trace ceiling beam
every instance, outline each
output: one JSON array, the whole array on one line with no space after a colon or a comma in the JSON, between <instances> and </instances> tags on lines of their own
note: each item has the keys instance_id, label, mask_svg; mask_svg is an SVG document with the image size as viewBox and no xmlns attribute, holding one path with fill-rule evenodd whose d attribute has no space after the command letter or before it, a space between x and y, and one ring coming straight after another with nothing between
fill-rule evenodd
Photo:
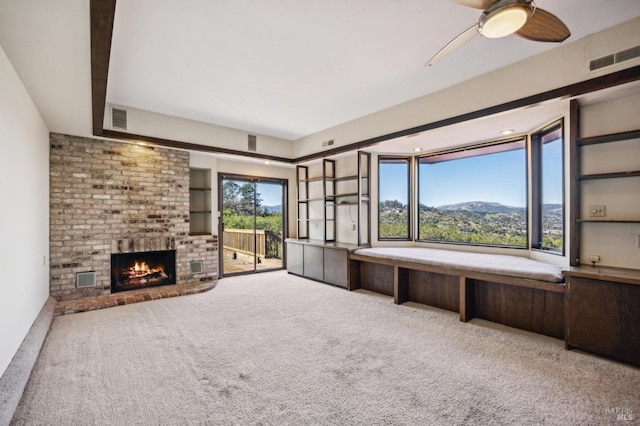
<instances>
[{"instance_id":1,"label":"ceiling beam","mask_svg":"<svg viewBox=\"0 0 640 426\"><path fill-rule=\"evenodd\" d=\"M112 37L116 0L90 0L91 63L92 97L92 121L93 134L96 136L102 136L106 97L109 65Z\"/></svg>"},{"instance_id":2,"label":"ceiling beam","mask_svg":"<svg viewBox=\"0 0 640 426\"><path fill-rule=\"evenodd\" d=\"M237 155L264 160L286 163L293 163L293 159L269 155L248 151L242 151L224 148L178 141L149 136L139 135L125 132L115 131L104 128L102 136L129 142L145 142L151 145L172 148L194 151L214 153L220 154Z\"/></svg>"}]
</instances>

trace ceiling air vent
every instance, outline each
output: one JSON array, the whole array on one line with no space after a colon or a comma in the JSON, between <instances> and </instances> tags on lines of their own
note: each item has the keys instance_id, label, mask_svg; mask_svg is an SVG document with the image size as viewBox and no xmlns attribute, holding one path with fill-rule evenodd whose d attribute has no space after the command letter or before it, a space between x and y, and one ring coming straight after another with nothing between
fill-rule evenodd
<instances>
[{"instance_id":1,"label":"ceiling air vent","mask_svg":"<svg viewBox=\"0 0 640 426\"><path fill-rule=\"evenodd\" d=\"M322 147L326 147L331 146L334 144L334 140L330 140L322 143Z\"/></svg>"},{"instance_id":2,"label":"ceiling air vent","mask_svg":"<svg viewBox=\"0 0 640 426\"><path fill-rule=\"evenodd\" d=\"M615 54L615 62L618 63L626 61L640 57L640 46L636 46L631 48L620 51L616 53Z\"/></svg>"},{"instance_id":3,"label":"ceiling air vent","mask_svg":"<svg viewBox=\"0 0 640 426\"><path fill-rule=\"evenodd\" d=\"M254 152L258 151L257 150L257 137L254 135L248 135L248 150Z\"/></svg>"},{"instance_id":4,"label":"ceiling air vent","mask_svg":"<svg viewBox=\"0 0 640 426\"><path fill-rule=\"evenodd\" d=\"M118 108L112 108L112 128L117 129L127 130L127 110Z\"/></svg>"},{"instance_id":5,"label":"ceiling air vent","mask_svg":"<svg viewBox=\"0 0 640 426\"><path fill-rule=\"evenodd\" d=\"M634 59L640 57L640 46L636 46L631 48L619 51L596 59L591 60L589 63L589 71L591 72L607 67L620 63Z\"/></svg>"}]
</instances>

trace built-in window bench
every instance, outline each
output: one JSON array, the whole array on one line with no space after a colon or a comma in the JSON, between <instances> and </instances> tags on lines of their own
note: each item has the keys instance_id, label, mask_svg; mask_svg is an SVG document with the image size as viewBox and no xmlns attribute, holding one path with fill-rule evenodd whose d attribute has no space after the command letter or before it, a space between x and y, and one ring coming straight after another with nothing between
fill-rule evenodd
<instances>
[{"instance_id":1,"label":"built-in window bench","mask_svg":"<svg viewBox=\"0 0 640 426\"><path fill-rule=\"evenodd\" d=\"M396 304L412 301L460 313L460 320L465 322L475 317L558 338L564 339L564 278L561 267L517 256L485 254L426 248L400 248L379 247L360 249L350 254L350 290L360 288L392 296Z\"/></svg>"}]
</instances>

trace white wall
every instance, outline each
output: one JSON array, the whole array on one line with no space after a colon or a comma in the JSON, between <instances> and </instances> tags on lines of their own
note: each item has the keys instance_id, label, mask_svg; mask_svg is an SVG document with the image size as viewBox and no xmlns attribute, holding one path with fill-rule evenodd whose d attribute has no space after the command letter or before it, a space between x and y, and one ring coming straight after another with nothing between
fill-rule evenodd
<instances>
[{"instance_id":1,"label":"white wall","mask_svg":"<svg viewBox=\"0 0 640 426\"><path fill-rule=\"evenodd\" d=\"M124 106L115 106L127 109L127 132L184 142L248 152L248 132L241 130L224 127L166 115ZM263 135L256 135L257 139L256 143L257 149L255 153L279 157L291 158L293 154L293 142L291 141ZM107 105L105 112L104 129L111 129L111 105Z\"/></svg>"},{"instance_id":2,"label":"white wall","mask_svg":"<svg viewBox=\"0 0 640 426\"><path fill-rule=\"evenodd\" d=\"M192 151L190 158L190 167L207 169L211 170L211 186L212 190L211 194L212 202L212 230L214 235L218 235L218 173L227 173L250 176L276 178L288 180L288 237L296 237L296 192L295 169L292 165L281 166L273 163L266 166L262 161L256 160L236 161L228 158L230 157L220 158L212 154L194 153Z\"/></svg>"},{"instance_id":3,"label":"white wall","mask_svg":"<svg viewBox=\"0 0 640 426\"><path fill-rule=\"evenodd\" d=\"M471 112L569 85L638 64L640 60L637 59L593 73L587 73L588 60L640 44L640 17L628 22L577 41L562 45L557 48L433 94L428 95L322 131L297 141L295 148L295 156L299 157L323 150L321 146L323 141L334 139L335 145L331 148L356 142Z\"/></svg>"},{"instance_id":4,"label":"white wall","mask_svg":"<svg viewBox=\"0 0 640 426\"><path fill-rule=\"evenodd\" d=\"M89 0L8 0L0 2L0 43L28 91L50 131L55 132L88 137L92 135L91 73L90 48Z\"/></svg>"},{"instance_id":5,"label":"white wall","mask_svg":"<svg viewBox=\"0 0 640 426\"><path fill-rule=\"evenodd\" d=\"M30 328L49 295L49 271L48 267L49 243L49 131L29 95L2 48L0 46L0 142L4 160L0 172L0 197L2 204L0 211L0 233L2 240L0 247L0 337L0 375L4 372Z\"/></svg>"}]
</instances>

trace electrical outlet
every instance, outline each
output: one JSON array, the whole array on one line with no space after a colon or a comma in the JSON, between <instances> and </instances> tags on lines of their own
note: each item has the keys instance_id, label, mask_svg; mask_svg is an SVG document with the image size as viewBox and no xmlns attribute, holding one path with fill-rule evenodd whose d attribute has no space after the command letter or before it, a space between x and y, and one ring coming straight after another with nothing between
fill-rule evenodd
<instances>
[{"instance_id":1,"label":"electrical outlet","mask_svg":"<svg viewBox=\"0 0 640 426\"><path fill-rule=\"evenodd\" d=\"M605 217L606 215L606 206L604 205L592 205L590 206L589 207L589 217Z\"/></svg>"}]
</instances>

